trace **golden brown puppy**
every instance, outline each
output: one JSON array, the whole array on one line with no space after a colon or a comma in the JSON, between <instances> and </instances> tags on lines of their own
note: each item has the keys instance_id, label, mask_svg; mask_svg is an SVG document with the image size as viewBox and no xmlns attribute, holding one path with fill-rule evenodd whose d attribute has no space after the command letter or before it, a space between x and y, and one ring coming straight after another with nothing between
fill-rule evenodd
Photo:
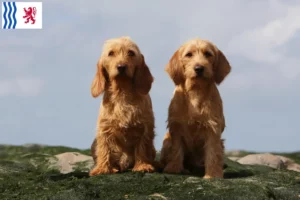
<instances>
[{"instance_id":1,"label":"golden brown puppy","mask_svg":"<svg viewBox=\"0 0 300 200\"><path fill-rule=\"evenodd\" d=\"M133 167L133 171L154 172L153 164L155 157L155 150L153 142L154 138L154 118L151 100L149 94L153 80L152 76L137 45L128 37L121 37L106 41L104 45L102 54L97 65L97 71L91 87L91 92L93 97L97 97L104 92L103 98L97 123L97 131L96 138L92 146L92 150L95 161L95 167L90 173L91 176L101 174L115 173Z\"/></svg>"},{"instance_id":2,"label":"golden brown puppy","mask_svg":"<svg viewBox=\"0 0 300 200\"><path fill-rule=\"evenodd\" d=\"M223 157L224 149L221 135L225 127L225 120L223 114L223 110L222 101L216 85L221 83L231 70L231 66L222 52L213 44L205 40L195 39L189 41L180 47L174 54L167 65L166 70L176 86L173 97L170 104L168 114L168 127L169 131L165 136L161 153L161 162L164 166L164 172L169 173L180 173L191 168L205 166L205 174L204 178L223 177Z\"/></svg>"}]
</instances>

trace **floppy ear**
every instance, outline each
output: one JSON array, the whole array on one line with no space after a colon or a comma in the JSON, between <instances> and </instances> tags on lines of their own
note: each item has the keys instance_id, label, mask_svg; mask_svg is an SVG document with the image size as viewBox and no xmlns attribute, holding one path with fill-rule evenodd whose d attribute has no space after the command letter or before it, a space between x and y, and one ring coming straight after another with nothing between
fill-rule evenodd
<instances>
[{"instance_id":1,"label":"floppy ear","mask_svg":"<svg viewBox=\"0 0 300 200\"><path fill-rule=\"evenodd\" d=\"M97 97L104 91L106 82L105 71L105 70L102 65L101 59L100 59L97 64L97 70L93 81L91 87L91 92L92 96L96 98Z\"/></svg>"},{"instance_id":2,"label":"floppy ear","mask_svg":"<svg viewBox=\"0 0 300 200\"><path fill-rule=\"evenodd\" d=\"M215 82L219 85L230 72L231 71L231 67L227 59L223 53L219 50L217 50L217 60L214 66L214 78Z\"/></svg>"},{"instance_id":3,"label":"floppy ear","mask_svg":"<svg viewBox=\"0 0 300 200\"><path fill-rule=\"evenodd\" d=\"M174 82L176 86L184 82L184 74L183 69L180 62L179 57L179 51L177 50L173 55L169 62L166 66L165 70L169 75Z\"/></svg>"},{"instance_id":4,"label":"floppy ear","mask_svg":"<svg viewBox=\"0 0 300 200\"><path fill-rule=\"evenodd\" d=\"M136 91L141 94L144 95L148 94L151 88L153 80L153 77L148 67L145 62L143 54L142 57L142 64L139 66L137 66L134 77L134 83Z\"/></svg>"}]
</instances>

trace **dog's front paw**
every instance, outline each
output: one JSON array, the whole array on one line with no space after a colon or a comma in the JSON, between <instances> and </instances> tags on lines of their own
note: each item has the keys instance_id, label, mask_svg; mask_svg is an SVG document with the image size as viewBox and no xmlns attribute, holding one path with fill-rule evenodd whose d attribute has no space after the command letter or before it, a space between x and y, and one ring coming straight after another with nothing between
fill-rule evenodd
<instances>
[{"instance_id":1,"label":"dog's front paw","mask_svg":"<svg viewBox=\"0 0 300 200\"><path fill-rule=\"evenodd\" d=\"M202 178L206 179L210 179L213 178L213 177L209 175L206 175Z\"/></svg>"},{"instance_id":2,"label":"dog's front paw","mask_svg":"<svg viewBox=\"0 0 300 200\"><path fill-rule=\"evenodd\" d=\"M223 178L223 173L218 174L213 175L205 174L206 175L202 178L206 179L217 178Z\"/></svg>"},{"instance_id":3,"label":"dog's front paw","mask_svg":"<svg viewBox=\"0 0 300 200\"><path fill-rule=\"evenodd\" d=\"M149 164L137 164L139 165L135 165L133 169L132 170L132 171L137 172L148 172L150 173L155 171L155 169L153 165Z\"/></svg>"},{"instance_id":4,"label":"dog's front paw","mask_svg":"<svg viewBox=\"0 0 300 200\"><path fill-rule=\"evenodd\" d=\"M163 172L165 173L174 174L178 174L184 172L185 172L185 171L182 165L174 164L171 163L169 164L165 167Z\"/></svg>"},{"instance_id":5,"label":"dog's front paw","mask_svg":"<svg viewBox=\"0 0 300 200\"><path fill-rule=\"evenodd\" d=\"M111 169L107 167L97 167L97 166L92 170L90 171L89 175L92 176L103 174L111 174L116 173L119 171L115 168L111 168Z\"/></svg>"}]
</instances>

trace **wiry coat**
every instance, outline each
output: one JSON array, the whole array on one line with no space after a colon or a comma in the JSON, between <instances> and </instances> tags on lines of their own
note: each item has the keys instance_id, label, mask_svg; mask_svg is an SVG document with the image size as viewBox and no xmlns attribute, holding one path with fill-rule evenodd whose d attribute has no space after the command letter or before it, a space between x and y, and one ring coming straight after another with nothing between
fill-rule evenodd
<instances>
[{"instance_id":1,"label":"wiry coat","mask_svg":"<svg viewBox=\"0 0 300 200\"><path fill-rule=\"evenodd\" d=\"M168 132L165 136L161 153L161 162L164 167L164 172L169 173L179 173L190 170L196 167L205 166L205 178L218 177L223 177L223 158L224 146L221 136L225 126L225 121L223 113L222 99L217 88L216 84L220 84L230 71L231 68L224 54L211 43L203 40L196 39L187 42L176 51L166 67L166 69L176 86L169 108L168 117ZM201 68L201 73L196 74L197 68Z\"/></svg>"},{"instance_id":2,"label":"wiry coat","mask_svg":"<svg viewBox=\"0 0 300 200\"><path fill-rule=\"evenodd\" d=\"M96 138L92 146L92 152L95 162L95 166L90 175L113 173L133 168L133 171L140 171L153 172L154 168L155 150L153 142L154 138L154 118L151 100L149 94L153 80L152 76L149 69L144 60L144 58L136 44L127 37L123 37L107 41L104 46L102 54L97 66L97 72L92 84L91 91L94 98L104 92L97 123L97 131ZM118 70L118 66L126 66L126 71L121 74Z\"/></svg>"}]
</instances>

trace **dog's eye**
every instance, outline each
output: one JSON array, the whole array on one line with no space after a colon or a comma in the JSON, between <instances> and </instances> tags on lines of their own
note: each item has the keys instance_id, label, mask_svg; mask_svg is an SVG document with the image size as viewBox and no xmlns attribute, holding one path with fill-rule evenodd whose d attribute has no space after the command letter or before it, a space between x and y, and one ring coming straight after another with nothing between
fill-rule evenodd
<instances>
[{"instance_id":1,"label":"dog's eye","mask_svg":"<svg viewBox=\"0 0 300 200\"><path fill-rule=\"evenodd\" d=\"M114 54L113 50L112 52L111 50L108 55L109 56L113 56Z\"/></svg>"},{"instance_id":2,"label":"dog's eye","mask_svg":"<svg viewBox=\"0 0 300 200\"><path fill-rule=\"evenodd\" d=\"M194 55L190 52L185 55L187 57L192 57Z\"/></svg>"},{"instance_id":3,"label":"dog's eye","mask_svg":"<svg viewBox=\"0 0 300 200\"><path fill-rule=\"evenodd\" d=\"M134 51L130 50L128 52L128 56L133 57L131 56L135 56L135 55Z\"/></svg>"},{"instance_id":4,"label":"dog's eye","mask_svg":"<svg viewBox=\"0 0 300 200\"><path fill-rule=\"evenodd\" d=\"M204 52L205 57L211 57L213 55L209 52L208 51Z\"/></svg>"}]
</instances>

